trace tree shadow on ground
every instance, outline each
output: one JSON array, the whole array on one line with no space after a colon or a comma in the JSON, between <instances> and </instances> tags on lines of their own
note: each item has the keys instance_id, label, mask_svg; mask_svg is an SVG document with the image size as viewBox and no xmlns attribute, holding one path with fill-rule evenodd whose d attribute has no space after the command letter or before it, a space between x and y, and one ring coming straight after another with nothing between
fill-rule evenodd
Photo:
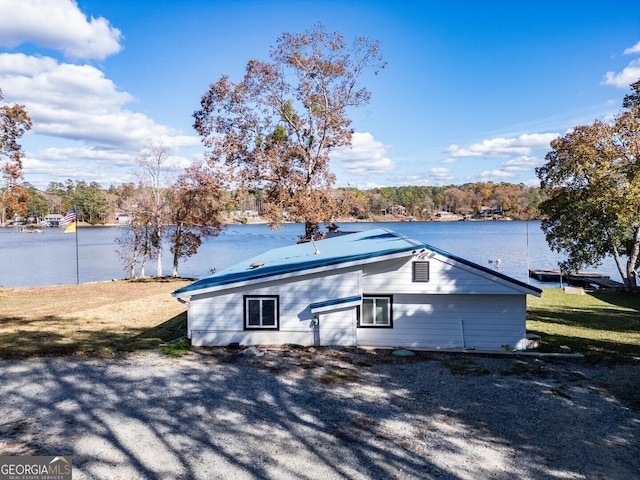
<instances>
[{"instance_id":1,"label":"tree shadow on ground","mask_svg":"<svg viewBox=\"0 0 640 480\"><path fill-rule=\"evenodd\" d=\"M6 387L0 391L4 417L0 422L0 439L9 441L16 430L26 452L73 455L74 478L249 478L306 479L329 478L445 478L548 479L594 477L633 478L640 468L640 419L608 396L591 390L586 375L548 365L546 375L540 375L540 368L515 368L522 360L435 356L422 354L410 359L393 358L390 353L324 349L293 351L281 347L256 358L226 349L199 349L177 360L151 354L98 359L60 358L0 362L0 372Z\"/></svg>"},{"instance_id":2,"label":"tree shadow on ground","mask_svg":"<svg viewBox=\"0 0 640 480\"><path fill-rule=\"evenodd\" d=\"M0 357L6 359L25 359L30 357L64 355L104 356L144 349L155 348L160 344L186 335L186 311L150 329L135 328L127 327L125 320L120 330L85 328L81 327L86 323L82 319L54 316L50 316L34 319L26 319L18 317L0 318Z\"/></svg>"}]
</instances>

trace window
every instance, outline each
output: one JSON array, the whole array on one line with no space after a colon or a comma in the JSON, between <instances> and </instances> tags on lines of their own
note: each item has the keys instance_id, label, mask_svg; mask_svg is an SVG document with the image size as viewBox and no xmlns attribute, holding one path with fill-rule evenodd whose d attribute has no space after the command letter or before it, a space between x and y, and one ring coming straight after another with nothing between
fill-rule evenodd
<instances>
[{"instance_id":1,"label":"window","mask_svg":"<svg viewBox=\"0 0 640 480\"><path fill-rule=\"evenodd\" d=\"M429 261L413 261L413 282L429 282L430 276L430 268Z\"/></svg>"},{"instance_id":2,"label":"window","mask_svg":"<svg viewBox=\"0 0 640 480\"><path fill-rule=\"evenodd\" d=\"M279 327L279 298L276 296L244 296L244 303L245 329L273 329L277 330Z\"/></svg>"},{"instance_id":3,"label":"window","mask_svg":"<svg viewBox=\"0 0 640 480\"><path fill-rule=\"evenodd\" d=\"M392 296L363 296L361 314L359 320L359 327L392 327Z\"/></svg>"}]
</instances>

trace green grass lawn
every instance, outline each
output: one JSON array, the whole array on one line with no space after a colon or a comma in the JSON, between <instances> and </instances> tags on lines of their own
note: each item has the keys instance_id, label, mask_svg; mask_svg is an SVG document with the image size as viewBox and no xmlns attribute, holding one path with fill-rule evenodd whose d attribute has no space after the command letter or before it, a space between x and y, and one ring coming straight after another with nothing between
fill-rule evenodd
<instances>
[{"instance_id":1,"label":"green grass lawn","mask_svg":"<svg viewBox=\"0 0 640 480\"><path fill-rule=\"evenodd\" d=\"M0 358L25 358L41 355L101 355L154 347L183 336L186 332L186 316L184 305L178 303L169 293L188 282L179 280L141 282L108 282L80 285L15 289L0 289ZM589 360L634 361L634 357L640 357L640 296L620 293L606 293L582 295L570 295L559 289L544 289L542 298L528 297L527 332L540 335L543 343L540 350L546 352L559 352L561 344L569 346L573 352L584 354ZM170 343L162 348L172 354L180 354L184 345Z\"/></svg>"},{"instance_id":2,"label":"green grass lawn","mask_svg":"<svg viewBox=\"0 0 640 480\"><path fill-rule=\"evenodd\" d=\"M591 360L633 361L635 357L640 357L640 295L620 293L595 293L583 295L571 295L558 288L548 288L543 291L542 298L528 297L527 332L540 335L542 340L541 352L558 352L561 345L569 346L574 353L581 353Z\"/></svg>"}]
</instances>

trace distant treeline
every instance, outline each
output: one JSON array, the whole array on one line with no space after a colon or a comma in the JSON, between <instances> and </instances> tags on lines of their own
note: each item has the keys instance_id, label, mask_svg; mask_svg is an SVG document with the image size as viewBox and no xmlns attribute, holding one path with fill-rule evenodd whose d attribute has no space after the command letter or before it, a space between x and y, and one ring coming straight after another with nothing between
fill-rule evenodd
<instances>
[{"instance_id":1,"label":"distant treeline","mask_svg":"<svg viewBox=\"0 0 640 480\"><path fill-rule=\"evenodd\" d=\"M442 212L446 212L467 218L476 217L507 217L518 220L525 220L539 218L539 206L543 199L540 188L519 184L484 182L478 182L459 185L439 186L415 186L385 187L362 190L351 188L340 188L335 190L334 195L345 215L361 220L371 219L389 215L412 217L418 220L429 220L441 216ZM258 192L235 205L236 210L258 212L262 210L261 196Z\"/></svg>"},{"instance_id":2,"label":"distant treeline","mask_svg":"<svg viewBox=\"0 0 640 480\"><path fill-rule=\"evenodd\" d=\"M334 190L334 197L345 217L352 217L359 220L375 220L382 216L411 217L417 220L428 220L437 218L446 212L467 218L478 217L507 217L518 220L539 218L539 206L543 199L541 189L521 184L478 182L459 185L439 186L416 186L386 187L363 190L352 188L339 188ZM93 224L115 223L119 215L133 211L139 204L144 192L142 187L129 183L103 189L98 183L74 182L70 180L64 183L51 183L44 193L27 185L30 195L28 213L29 218L41 218L50 213L65 213L72 205L77 204L79 220ZM230 191L225 203L228 215L240 219L262 215L264 209L262 192L258 191L241 197Z\"/></svg>"}]
</instances>

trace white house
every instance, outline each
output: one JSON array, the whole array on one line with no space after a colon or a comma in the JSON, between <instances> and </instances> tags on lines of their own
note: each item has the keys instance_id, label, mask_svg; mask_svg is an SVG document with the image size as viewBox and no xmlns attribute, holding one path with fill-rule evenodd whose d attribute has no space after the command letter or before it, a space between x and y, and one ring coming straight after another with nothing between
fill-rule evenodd
<instances>
[{"instance_id":1,"label":"white house","mask_svg":"<svg viewBox=\"0 0 640 480\"><path fill-rule=\"evenodd\" d=\"M62 221L64 217L62 214L47 214L42 221L43 226L52 227L58 227Z\"/></svg>"},{"instance_id":2,"label":"white house","mask_svg":"<svg viewBox=\"0 0 640 480\"><path fill-rule=\"evenodd\" d=\"M175 297L188 304L188 336L196 346L225 346L236 342L244 345L293 343L308 346L356 346L422 349L471 349L493 351L507 345L514 347L525 343L526 294L541 296L540 289L430 246L385 229L375 229L272 250L172 292Z\"/></svg>"}]
</instances>

